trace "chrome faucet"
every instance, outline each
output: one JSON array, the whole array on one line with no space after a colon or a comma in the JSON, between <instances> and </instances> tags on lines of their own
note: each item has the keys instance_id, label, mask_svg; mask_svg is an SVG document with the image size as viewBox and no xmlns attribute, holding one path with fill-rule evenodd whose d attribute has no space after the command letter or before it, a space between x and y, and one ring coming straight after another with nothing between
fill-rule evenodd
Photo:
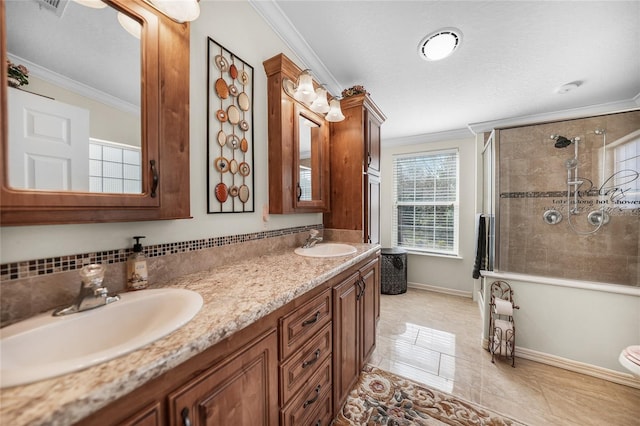
<instances>
[{"instance_id":1,"label":"chrome faucet","mask_svg":"<svg viewBox=\"0 0 640 426\"><path fill-rule=\"evenodd\" d=\"M102 283L104 278L105 266L98 264L91 264L82 268L80 275L82 279L79 293L73 304L67 307L58 309L53 312L53 316L61 316L84 311L109 304L121 300L119 295L109 296L107 288Z\"/></svg>"},{"instance_id":2,"label":"chrome faucet","mask_svg":"<svg viewBox=\"0 0 640 426\"><path fill-rule=\"evenodd\" d=\"M310 235L309 236L302 247L303 248L310 248L314 246L319 242L323 240L322 236L319 236L319 231L315 229L311 229L310 231Z\"/></svg>"}]
</instances>

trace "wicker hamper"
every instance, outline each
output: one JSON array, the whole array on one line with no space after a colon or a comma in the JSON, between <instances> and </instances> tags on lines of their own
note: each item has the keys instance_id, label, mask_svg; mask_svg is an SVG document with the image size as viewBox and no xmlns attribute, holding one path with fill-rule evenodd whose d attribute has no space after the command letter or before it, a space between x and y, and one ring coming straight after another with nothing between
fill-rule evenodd
<instances>
[{"instance_id":1,"label":"wicker hamper","mask_svg":"<svg viewBox=\"0 0 640 426\"><path fill-rule=\"evenodd\" d=\"M399 248L383 248L381 251L381 293L393 295L407 292L407 250Z\"/></svg>"}]
</instances>

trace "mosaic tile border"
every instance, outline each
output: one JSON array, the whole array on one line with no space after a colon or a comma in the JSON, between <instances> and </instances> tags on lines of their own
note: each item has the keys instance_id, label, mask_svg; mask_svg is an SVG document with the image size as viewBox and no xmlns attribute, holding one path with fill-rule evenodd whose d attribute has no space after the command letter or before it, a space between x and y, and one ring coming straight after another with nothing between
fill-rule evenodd
<instances>
[{"instance_id":1,"label":"mosaic tile border","mask_svg":"<svg viewBox=\"0 0 640 426\"><path fill-rule=\"evenodd\" d=\"M100 263L111 264L125 262L132 252L132 247L112 250L31 260L4 264L0 265L0 282L10 281L25 278L45 275L81 269L85 265L93 263ZM311 229L323 229L323 224L317 224L297 227L228 236L218 237L145 246L144 253L149 258L188 252L270 238L294 234L307 231Z\"/></svg>"},{"instance_id":2,"label":"mosaic tile border","mask_svg":"<svg viewBox=\"0 0 640 426\"><path fill-rule=\"evenodd\" d=\"M561 198L567 196L567 191L554 191L538 192L530 191L528 192L504 192L500 194L500 198ZM581 197L594 197L600 195L598 190L594 189L587 191L578 191L578 195ZM570 192L570 196L574 196L574 192Z\"/></svg>"}]
</instances>

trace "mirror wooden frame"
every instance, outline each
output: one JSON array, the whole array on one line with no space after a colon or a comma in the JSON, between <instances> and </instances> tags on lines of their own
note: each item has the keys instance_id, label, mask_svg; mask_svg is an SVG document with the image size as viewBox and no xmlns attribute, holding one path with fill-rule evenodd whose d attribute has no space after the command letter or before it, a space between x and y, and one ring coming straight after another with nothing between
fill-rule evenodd
<instances>
[{"instance_id":1,"label":"mirror wooden frame","mask_svg":"<svg viewBox=\"0 0 640 426\"><path fill-rule=\"evenodd\" d=\"M269 150L269 213L274 214L303 213L316 213L329 212L330 206L330 124L321 118L326 129L326 136L321 147L322 157L319 166L321 173L321 199L309 201L297 201L297 186L299 177L298 168L298 155L297 128L299 111L306 110L310 115L318 116L291 98L285 91L283 85L284 78L295 82L302 70L282 53L263 62L268 81L268 128Z\"/></svg>"},{"instance_id":2,"label":"mirror wooden frame","mask_svg":"<svg viewBox=\"0 0 640 426\"><path fill-rule=\"evenodd\" d=\"M108 4L142 22L142 71L141 82L143 87L141 117L142 139L142 194L125 194L24 190L12 188L8 183L8 152L7 69L4 64L1 72L0 101L3 108L0 117L1 140L0 161L0 222L1 226L152 220L186 218L190 217L189 190L189 23L179 24L166 17L141 0L103 0ZM7 52L6 47L5 0L0 1L1 36L0 55L2 63L6 64Z\"/></svg>"},{"instance_id":3,"label":"mirror wooden frame","mask_svg":"<svg viewBox=\"0 0 640 426\"><path fill-rule=\"evenodd\" d=\"M318 209L318 211L325 211L329 188L325 183L329 181L329 140L329 123L322 117L302 105L295 103L294 108L293 131L294 136L293 161L293 186L296 192L294 200L294 205L296 209ZM301 200L299 196L300 194L300 153L299 136L300 130L299 117L303 117L319 126L319 146L314 144L312 139L311 150L311 166L312 193L318 193L319 197L308 200Z\"/></svg>"}]
</instances>

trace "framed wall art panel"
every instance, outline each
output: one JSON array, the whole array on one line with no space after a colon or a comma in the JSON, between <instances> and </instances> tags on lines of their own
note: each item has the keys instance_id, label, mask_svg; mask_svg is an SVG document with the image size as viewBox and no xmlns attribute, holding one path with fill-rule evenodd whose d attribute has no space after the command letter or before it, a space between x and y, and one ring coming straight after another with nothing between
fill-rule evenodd
<instances>
[{"instance_id":1,"label":"framed wall art panel","mask_svg":"<svg viewBox=\"0 0 640 426\"><path fill-rule=\"evenodd\" d=\"M254 72L253 67L209 37L208 42L207 113L207 197L208 213L231 213L254 212L253 129L253 94Z\"/></svg>"}]
</instances>

